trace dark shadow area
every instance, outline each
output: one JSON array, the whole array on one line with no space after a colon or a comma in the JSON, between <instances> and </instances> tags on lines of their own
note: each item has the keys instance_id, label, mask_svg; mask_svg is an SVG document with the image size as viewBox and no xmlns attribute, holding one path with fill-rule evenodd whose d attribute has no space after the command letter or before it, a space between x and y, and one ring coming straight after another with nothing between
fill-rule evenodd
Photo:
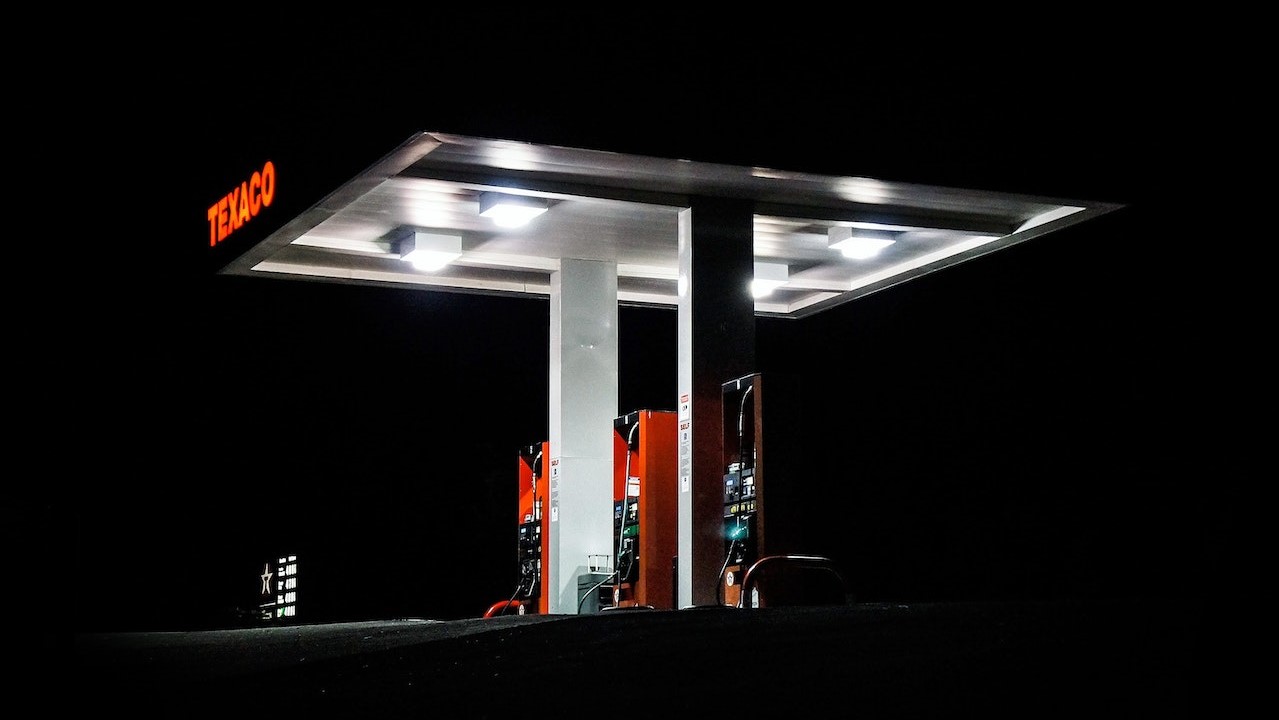
<instances>
[{"instance_id":1,"label":"dark shadow area","mask_svg":"<svg viewBox=\"0 0 1279 720\"><path fill-rule=\"evenodd\" d=\"M703 608L554 617L520 616L435 623L379 623L191 634L80 637L72 689L79 697L94 697L96 708L144 717L211 717L245 708L304 717L420 717L424 715L489 718L548 713L547 688L566 687L567 695L597 701L601 684L623 693L627 709L638 712L739 710L772 714L819 706L839 716L902 717L1072 718L1101 715L1177 718L1197 717L1212 689L1191 657L1195 636L1194 608L1184 603L1041 603L874 604L742 610Z\"/></svg>"}]
</instances>

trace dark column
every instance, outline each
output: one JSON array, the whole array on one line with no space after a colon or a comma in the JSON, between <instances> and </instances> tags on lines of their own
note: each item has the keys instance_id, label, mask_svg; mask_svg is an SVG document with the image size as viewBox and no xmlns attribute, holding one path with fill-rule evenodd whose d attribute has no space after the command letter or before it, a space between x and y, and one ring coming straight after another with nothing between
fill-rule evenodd
<instances>
[{"instance_id":1,"label":"dark column","mask_svg":"<svg viewBox=\"0 0 1279 720\"><path fill-rule=\"evenodd\" d=\"M679 300L680 484L679 604L707 605L716 603L718 572L723 560L723 487L722 446L723 440L722 383L756 371L754 302L749 287L753 272L753 207L749 201L718 198L697 198L681 217L679 242L681 295Z\"/></svg>"}]
</instances>

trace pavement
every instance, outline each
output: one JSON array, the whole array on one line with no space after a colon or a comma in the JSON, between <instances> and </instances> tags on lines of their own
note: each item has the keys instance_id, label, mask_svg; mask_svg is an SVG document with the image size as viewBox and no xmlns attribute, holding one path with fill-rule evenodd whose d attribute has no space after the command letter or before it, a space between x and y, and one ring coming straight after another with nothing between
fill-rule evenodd
<instances>
[{"instance_id":1,"label":"pavement","mask_svg":"<svg viewBox=\"0 0 1279 720\"><path fill-rule=\"evenodd\" d=\"M1103 601L900 604L885 603L744 609L701 606L676 610L617 610L585 615L521 615L455 620L411 619L188 632L103 633L75 635L73 681L64 687L99 713L127 713L127 717L217 717L540 718L703 713L757 717L812 715L883 718L964 717L1006 718L1200 717L1221 709L1220 666L1202 654L1214 648L1202 606L1187 602Z\"/></svg>"}]
</instances>

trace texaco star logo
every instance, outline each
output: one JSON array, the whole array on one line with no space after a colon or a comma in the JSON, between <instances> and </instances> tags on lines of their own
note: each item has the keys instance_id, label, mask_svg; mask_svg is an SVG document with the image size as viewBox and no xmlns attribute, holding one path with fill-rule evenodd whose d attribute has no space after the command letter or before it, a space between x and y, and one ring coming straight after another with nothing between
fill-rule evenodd
<instances>
[{"instance_id":1,"label":"texaco star logo","mask_svg":"<svg viewBox=\"0 0 1279 720\"><path fill-rule=\"evenodd\" d=\"M261 576L262 582L262 587L261 594L270 594L270 581L273 574L269 568L269 563L264 564L264 571Z\"/></svg>"}]
</instances>

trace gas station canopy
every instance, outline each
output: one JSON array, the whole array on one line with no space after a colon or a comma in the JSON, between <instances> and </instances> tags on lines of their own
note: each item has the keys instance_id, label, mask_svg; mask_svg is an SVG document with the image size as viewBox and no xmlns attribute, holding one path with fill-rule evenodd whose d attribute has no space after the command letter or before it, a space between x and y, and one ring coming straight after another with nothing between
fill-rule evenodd
<instances>
[{"instance_id":1,"label":"gas station canopy","mask_svg":"<svg viewBox=\"0 0 1279 720\"><path fill-rule=\"evenodd\" d=\"M755 313L760 316L799 318L1117 209L1117 204L881 181L865 177L822 175L768 168L727 165L426 132L411 138L224 267L221 273L474 293L549 296L552 276L563 258L615 262L619 304L676 307L678 299L678 226L680 213L701 196L749 201L753 208L755 279L781 282L769 294L756 294ZM512 196L546 210L522 227L505 227L480 214L499 196ZM451 262L438 269L423 269L405 260L411 249L452 249ZM872 242L864 253L843 250L849 242Z\"/></svg>"}]
</instances>

